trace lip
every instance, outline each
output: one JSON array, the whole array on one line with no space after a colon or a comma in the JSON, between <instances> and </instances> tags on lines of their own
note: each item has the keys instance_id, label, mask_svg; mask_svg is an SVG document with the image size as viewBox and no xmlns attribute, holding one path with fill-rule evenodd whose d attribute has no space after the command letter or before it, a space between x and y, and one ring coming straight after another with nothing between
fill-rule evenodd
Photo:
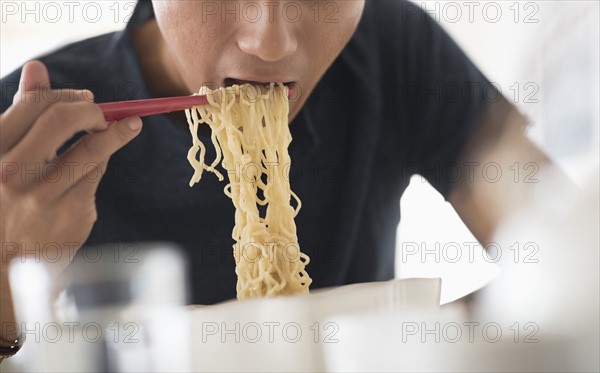
<instances>
[{"instance_id":1,"label":"lip","mask_svg":"<svg viewBox=\"0 0 600 373\"><path fill-rule=\"evenodd\" d=\"M271 83L282 83L287 86L295 84L294 80L276 79L247 79L229 78L225 78L223 82L223 86L230 86L235 84L240 85L246 84L259 85L268 85Z\"/></svg>"}]
</instances>

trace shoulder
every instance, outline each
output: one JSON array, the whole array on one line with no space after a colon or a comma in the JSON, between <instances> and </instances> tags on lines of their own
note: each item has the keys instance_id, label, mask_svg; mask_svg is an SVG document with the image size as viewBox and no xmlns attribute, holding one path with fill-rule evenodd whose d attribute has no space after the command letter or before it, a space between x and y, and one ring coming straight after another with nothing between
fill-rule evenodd
<instances>
[{"instance_id":1,"label":"shoulder","mask_svg":"<svg viewBox=\"0 0 600 373\"><path fill-rule=\"evenodd\" d=\"M448 38L447 34L429 13L420 6L412 1L398 0L367 0L362 21L362 34L367 36L368 43L373 58L378 58L383 73L395 75L402 72L410 76L423 62L431 59L440 45L446 43Z\"/></svg>"},{"instance_id":2,"label":"shoulder","mask_svg":"<svg viewBox=\"0 0 600 373\"><path fill-rule=\"evenodd\" d=\"M110 82L122 74L123 60L127 58L128 53L122 53L131 48L127 40L125 30L101 35L72 43L48 53L35 58L45 64L48 69L52 88L84 88L91 89L95 95L102 92ZM17 92L21 73L21 66L0 80L0 91L2 95L0 102L0 112L4 112L11 104L15 93Z\"/></svg>"},{"instance_id":3,"label":"shoulder","mask_svg":"<svg viewBox=\"0 0 600 373\"><path fill-rule=\"evenodd\" d=\"M413 2L405 0L372 0L366 2L365 9L365 15L371 17L377 24L382 35L389 35L394 37L407 36L392 33L398 31L405 31L411 29L415 29L431 27L435 22L425 9Z\"/></svg>"}]
</instances>

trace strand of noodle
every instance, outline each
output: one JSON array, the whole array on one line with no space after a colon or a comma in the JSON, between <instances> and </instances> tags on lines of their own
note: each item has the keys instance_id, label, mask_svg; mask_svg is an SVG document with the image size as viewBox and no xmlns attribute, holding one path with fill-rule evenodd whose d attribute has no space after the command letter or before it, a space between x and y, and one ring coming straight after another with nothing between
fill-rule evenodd
<instances>
[{"instance_id":1,"label":"strand of noodle","mask_svg":"<svg viewBox=\"0 0 600 373\"><path fill-rule=\"evenodd\" d=\"M209 104L191 110L192 116L186 114L193 137L193 147L202 153L202 145L197 136L197 125L204 122L212 128L211 141L216 148L216 159L210 166L189 157L193 152L191 148L187 158L195 171L203 169L215 173L220 156L223 166L228 168L229 183L224 187L224 192L232 201L236 210L232 237L236 242L233 247L236 266L238 298L306 293L311 282L305 267L309 262L308 256L298 250L295 260L289 260L286 243L292 243L297 247L296 229L294 219L301 206L298 196L290 190L289 177L285 180L283 169L291 164L287 149L291 140L287 120L288 113L287 88L280 84L271 84L266 92L261 88L248 85L230 87L212 91L203 86L199 93L207 95ZM258 205L267 205L264 219L259 213ZM259 173L244 174L244 169L250 166ZM297 203L296 209L289 204L293 198ZM260 188L263 195L262 199L256 194ZM194 111L200 114L200 118L194 115Z\"/></svg>"},{"instance_id":2,"label":"strand of noodle","mask_svg":"<svg viewBox=\"0 0 600 373\"><path fill-rule=\"evenodd\" d=\"M190 130L192 134L192 142L193 144L189 151L187 156L188 160L192 165L194 169L194 174L191 179L189 185L191 186L195 183L201 179L202 173L204 169L204 147L197 135L198 123L198 117L193 115L193 122L190 126ZM190 123L190 115L186 110L186 117ZM199 159L196 158L199 151L200 153Z\"/></svg>"}]
</instances>

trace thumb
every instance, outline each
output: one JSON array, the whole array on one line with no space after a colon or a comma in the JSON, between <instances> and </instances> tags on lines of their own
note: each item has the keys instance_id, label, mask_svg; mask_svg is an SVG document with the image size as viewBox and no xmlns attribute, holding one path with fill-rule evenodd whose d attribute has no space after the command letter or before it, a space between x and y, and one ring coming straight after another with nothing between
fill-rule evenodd
<instances>
[{"instance_id":1,"label":"thumb","mask_svg":"<svg viewBox=\"0 0 600 373\"><path fill-rule=\"evenodd\" d=\"M23 67L21 74L18 92L14 97L15 99L25 92L46 89L50 89L50 83L47 69L43 63L36 60L27 62Z\"/></svg>"}]
</instances>

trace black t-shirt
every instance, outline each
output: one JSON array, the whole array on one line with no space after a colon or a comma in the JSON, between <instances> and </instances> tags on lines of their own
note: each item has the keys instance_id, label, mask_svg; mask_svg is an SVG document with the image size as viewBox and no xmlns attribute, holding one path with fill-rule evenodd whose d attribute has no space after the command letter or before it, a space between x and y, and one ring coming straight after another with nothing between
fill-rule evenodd
<instances>
[{"instance_id":1,"label":"black t-shirt","mask_svg":"<svg viewBox=\"0 0 600 373\"><path fill-rule=\"evenodd\" d=\"M293 163L290 173L291 186L304 204L296 220L300 247L312 258L307 270L314 281L313 288L392 279L394 275L395 233L400 219L399 202L412 174L421 173L446 199L451 191L453 167L487 103L498 98L497 92L435 21L413 4L403 1L368 1L356 32L321 80L296 119L290 125L293 140L289 149ZM224 183L207 173L196 187L187 186L193 171L186 158L191 142L190 131L168 115L146 117L143 132L128 145L113 155L97 193L98 219L87 243L162 241L174 242L183 248L189 259L193 303L209 304L235 297L235 276L231 233L234 222L234 208L223 192ZM53 87L91 88L98 102L150 98L134 48L128 39L128 31L135 24L131 22L127 29L74 43L39 58L48 66ZM2 113L8 108L17 89L20 73L19 69L1 80ZM151 16L150 2L141 2L134 16L138 23Z\"/></svg>"}]
</instances>

